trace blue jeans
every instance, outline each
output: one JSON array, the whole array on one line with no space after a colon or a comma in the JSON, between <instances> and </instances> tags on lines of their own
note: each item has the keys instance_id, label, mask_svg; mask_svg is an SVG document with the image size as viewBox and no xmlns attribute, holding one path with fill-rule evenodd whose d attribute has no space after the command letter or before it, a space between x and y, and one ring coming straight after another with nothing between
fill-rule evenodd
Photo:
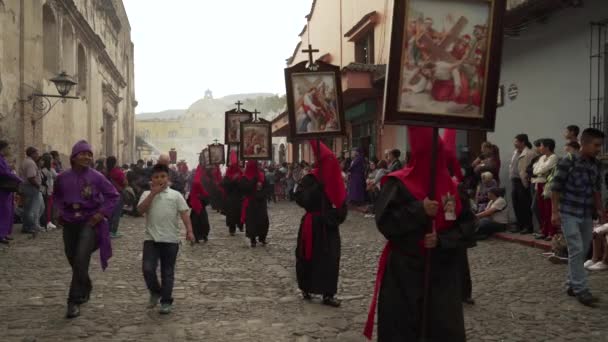
<instances>
[{"instance_id":1,"label":"blue jeans","mask_svg":"<svg viewBox=\"0 0 608 342\"><path fill-rule=\"evenodd\" d=\"M173 304L172 294L174 283L174 276L176 260L179 248L178 243L163 243L151 241L145 241L143 246L142 267L145 282L149 291L153 294L161 296L160 304ZM159 283L157 275L157 271L159 260L161 271L161 282Z\"/></svg>"},{"instance_id":2,"label":"blue jeans","mask_svg":"<svg viewBox=\"0 0 608 342\"><path fill-rule=\"evenodd\" d=\"M23 221L22 231L27 232L35 232L40 226L40 218L44 212L45 207L42 194L38 189L30 184L24 184L22 187L22 191L24 198L22 222Z\"/></svg>"},{"instance_id":3,"label":"blue jeans","mask_svg":"<svg viewBox=\"0 0 608 342\"><path fill-rule=\"evenodd\" d=\"M577 294L588 290L587 279L587 273L583 265L591 244L593 229L593 221L591 217L582 218L561 214L562 225L562 229L568 248L568 274L567 285Z\"/></svg>"},{"instance_id":4,"label":"blue jeans","mask_svg":"<svg viewBox=\"0 0 608 342\"><path fill-rule=\"evenodd\" d=\"M112 216L110 222L110 232L116 234L119 226L120 219L122 215L122 211L124 206L124 201L122 197L122 195L120 195L117 203L112 214Z\"/></svg>"}]
</instances>

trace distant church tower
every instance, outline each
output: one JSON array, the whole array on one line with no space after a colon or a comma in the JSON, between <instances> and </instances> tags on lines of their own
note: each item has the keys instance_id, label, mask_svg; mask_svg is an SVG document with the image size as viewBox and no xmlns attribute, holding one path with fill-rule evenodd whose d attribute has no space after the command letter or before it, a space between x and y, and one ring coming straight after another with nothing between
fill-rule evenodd
<instances>
[{"instance_id":1,"label":"distant church tower","mask_svg":"<svg viewBox=\"0 0 608 342\"><path fill-rule=\"evenodd\" d=\"M204 99L213 99L212 91L209 89L208 88L205 92Z\"/></svg>"}]
</instances>

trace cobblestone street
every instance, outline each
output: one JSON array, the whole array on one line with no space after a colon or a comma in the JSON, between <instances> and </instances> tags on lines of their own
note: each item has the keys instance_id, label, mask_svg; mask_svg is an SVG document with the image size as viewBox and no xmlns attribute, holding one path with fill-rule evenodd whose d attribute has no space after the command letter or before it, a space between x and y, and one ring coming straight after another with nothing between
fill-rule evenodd
<instances>
[{"instance_id":1,"label":"cobblestone street","mask_svg":"<svg viewBox=\"0 0 608 342\"><path fill-rule=\"evenodd\" d=\"M70 271L64 256L60 230L40 234L35 240L16 233L12 246L0 249L0 297L2 301L0 313L0 340L5 341L275 341L364 341L361 334L373 288L377 261L383 242L372 221L353 211L342 228L342 263L339 297L343 299L342 307L337 309L306 303L300 299L295 280L294 255L295 236L302 210L291 203L271 204L271 228L268 247L249 248L243 233L231 238L220 214L211 214L212 229L209 243L192 247L184 242L179 253L174 294L176 307L171 315L161 317L156 310L146 310L148 296L141 271L141 262L144 218L124 217L121 226L123 237L114 241L114 255L106 272L101 272L96 252L93 257L91 271L94 287L91 301L82 307L82 316L74 320L65 320L65 303ZM548 263L541 255L540 250L495 240L480 244L469 252L476 305L465 307L468 341L608 341L608 295L608 272L592 274L590 282L592 290L604 299L599 309L586 308L564 294L562 285L567 267Z\"/></svg>"}]
</instances>

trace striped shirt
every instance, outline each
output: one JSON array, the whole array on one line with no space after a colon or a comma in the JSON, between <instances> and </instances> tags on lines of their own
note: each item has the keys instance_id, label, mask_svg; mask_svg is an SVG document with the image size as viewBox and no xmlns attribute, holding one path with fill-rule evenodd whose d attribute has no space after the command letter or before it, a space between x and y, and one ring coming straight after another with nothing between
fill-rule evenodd
<instances>
[{"instance_id":1,"label":"striped shirt","mask_svg":"<svg viewBox=\"0 0 608 342\"><path fill-rule=\"evenodd\" d=\"M560 194L560 212L563 214L581 218L585 218L593 216L594 212L594 193L601 192L601 181L600 164L597 159L586 159L577 154L569 154L561 159L557 166L556 173L551 183L551 190Z\"/></svg>"}]
</instances>

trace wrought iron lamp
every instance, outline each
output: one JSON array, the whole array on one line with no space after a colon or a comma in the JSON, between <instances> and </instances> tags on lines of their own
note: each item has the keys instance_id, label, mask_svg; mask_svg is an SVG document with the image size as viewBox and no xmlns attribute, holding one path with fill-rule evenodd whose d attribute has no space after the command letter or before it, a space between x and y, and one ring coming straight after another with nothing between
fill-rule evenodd
<instances>
[{"instance_id":1,"label":"wrought iron lamp","mask_svg":"<svg viewBox=\"0 0 608 342\"><path fill-rule=\"evenodd\" d=\"M57 91L60 95L55 95L36 93L31 94L27 99L26 102L32 102L33 111L42 115L37 118L33 119L33 122L39 121L50 112L55 105L60 101L64 104L67 99L79 99L79 97L72 96L68 96L74 85L78 84L64 70L60 74L49 80L55 84ZM58 100L53 103L51 102L51 98L57 98Z\"/></svg>"}]
</instances>

